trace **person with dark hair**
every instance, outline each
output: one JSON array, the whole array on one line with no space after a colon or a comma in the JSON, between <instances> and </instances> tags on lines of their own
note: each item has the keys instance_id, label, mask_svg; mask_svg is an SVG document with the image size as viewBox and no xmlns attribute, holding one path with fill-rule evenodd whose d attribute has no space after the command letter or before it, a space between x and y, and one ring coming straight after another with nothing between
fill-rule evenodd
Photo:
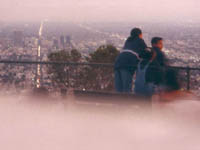
<instances>
[{"instance_id":1,"label":"person with dark hair","mask_svg":"<svg viewBox=\"0 0 200 150\"><path fill-rule=\"evenodd\" d=\"M156 56L155 61L157 61L162 67L167 66L168 60L167 60L165 55L163 51L162 52L163 46L163 39L160 37L153 37L151 42L153 51L157 52L156 53Z\"/></svg>"},{"instance_id":2,"label":"person with dark hair","mask_svg":"<svg viewBox=\"0 0 200 150\"><path fill-rule=\"evenodd\" d=\"M162 52L163 46L163 39L159 37L156 37L152 38L152 48L150 53L148 54L147 52L144 56L143 54L143 59L140 63L140 66L141 68L138 67L139 70L136 72L143 70L144 77L143 82L144 87L148 87L149 85L151 86L151 90L149 91L142 90L138 90L139 84L143 85L136 80L139 78L140 78L141 74L138 78L136 75L135 91L136 95L138 92L141 96L141 94L146 95L150 97L152 96L163 83L164 82L165 70L167 67L167 60L164 53ZM142 88L144 89L146 88Z\"/></svg>"},{"instance_id":3,"label":"person with dark hair","mask_svg":"<svg viewBox=\"0 0 200 150\"><path fill-rule=\"evenodd\" d=\"M139 64L136 77L135 88L135 92L136 94L150 97L157 91L157 89L164 84L165 73L167 73L165 71L167 67L167 60L164 53L162 52L163 46L163 39L159 37L154 37L151 42L152 44L151 54L150 56L147 52L144 56L143 54L143 59Z\"/></svg>"},{"instance_id":4,"label":"person with dark hair","mask_svg":"<svg viewBox=\"0 0 200 150\"><path fill-rule=\"evenodd\" d=\"M115 88L117 92L121 92L130 93L132 90L132 82L133 76L136 70L136 67L140 59L144 53L144 52L147 47L143 39L143 35L141 29L137 28L132 29L130 36L126 41L124 46L123 49L120 54L117 58L115 62L114 68L115 72Z\"/></svg>"},{"instance_id":5,"label":"person with dark hair","mask_svg":"<svg viewBox=\"0 0 200 150\"><path fill-rule=\"evenodd\" d=\"M184 100L182 99L187 98L190 96L194 96L191 92L182 90L180 84L178 80L179 79L179 75L178 71L174 69L169 67L168 62L165 55L162 50L163 48L163 39L159 37L154 37L151 42L152 44L152 49L155 54L155 57L153 62L155 69L155 74L153 75L154 74L149 72L152 71L150 67L149 69L150 69L148 74L147 78L149 77L150 78L146 80L152 81L153 77L154 76L155 77L159 80L154 80L156 81L158 85L158 89L157 93L155 93L159 98L158 102L167 102L177 100ZM153 97L153 102L155 98L156 97ZM157 71L157 76L156 74ZM157 62L157 66L156 64ZM160 76L160 80L159 78Z\"/></svg>"},{"instance_id":6,"label":"person with dark hair","mask_svg":"<svg viewBox=\"0 0 200 150\"><path fill-rule=\"evenodd\" d=\"M130 37L127 38L129 39L127 39L123 48L123 50L131 50L137 53L139 55L137 56L141 56L143 53L143 52L147 47L147 46L144 40L143 39L143 35L142 30L138 28L135 28L131 30Z\"/></svg>"},{"instance_id":7,"label":"person with dark hair","mask_svg":"<svg viewBox=\"0 0 200 150\"><path fill-rule=\"evenodd\" d=\"M168 60L165 55L163 51L162 52L163 46L163 39L160 37L153 37L151 41L152 47L151 52L152 50L153 56L152 62L147 69L146 78L146 82L148 83L152 83L156 85L157 86L161 86L159 85L163 84L164 80L165 71L168 66ZM144 59L142 63L143 64L145 64L146 63L148 59Z\"/></svg>"}]
</instances>

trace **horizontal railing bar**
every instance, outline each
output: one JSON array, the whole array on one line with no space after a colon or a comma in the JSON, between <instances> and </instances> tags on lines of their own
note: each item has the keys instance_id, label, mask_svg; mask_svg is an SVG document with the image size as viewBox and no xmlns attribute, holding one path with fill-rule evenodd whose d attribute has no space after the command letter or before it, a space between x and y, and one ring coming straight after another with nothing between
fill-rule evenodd
<instances>
[{"instance_id":1,"label":"horizontal railing bar","mask_svg":"<svg viewBox=\"0 0 200 150\"><path fill-rule=\"evenodd\" d=\"M87 65L100 66L104 66L113 67L113 64L99 63L82 63L66 62L62 62L46 61L14 61L2 60L1 59L0 64L5 64L3 63L8 64L39 64L43 65L42 64L46 65L50 64L48 65L54 65L52 64L59 65L76 65L74 66L80 65L84 65L82 66Z\"/></svg>"},{"instance_id":2,"label":"horizontal railing bar","mask_svg":"<svg viewBox=\"0 0 200 150\"><path fill-rule=\"evenodd\" d=\"M107 67L114 67L114 64L108 63L82 63L66 62L50 61L16 61L4 60L0 60L0 64L34 64L49 65L65 65L80 66L88 66L86 65L92 66ZM167 67L181 70L195 70L200 71L200 68L188 67L173 66L169 66ZM136 66L126 66L129 67L138 67Z\"/></svg>"}]
</instances>

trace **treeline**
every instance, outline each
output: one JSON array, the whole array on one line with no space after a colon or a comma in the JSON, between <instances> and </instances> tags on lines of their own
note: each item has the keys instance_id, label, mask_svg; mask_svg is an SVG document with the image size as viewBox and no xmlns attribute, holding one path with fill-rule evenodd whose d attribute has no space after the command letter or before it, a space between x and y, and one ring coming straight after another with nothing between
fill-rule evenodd
<instances>
[{"instance_id":1,"label":"treeline","mask_svg":"<svg viewBox=\"0 0 200 150\"><path fill-rule=\"evenodd\" d=\"M83 90L94 90L98 91L99 90L112 91L114 88L114 79L113 68L108 66L103 66L81 65L75 65L77 66L69 65L71 66L63 65L48 65L48 74L52 84L52 87L58 90L65 91L69 88L71 88ZM100 46L97 50L92 53L90 53L88 57L83 57L79 51L75 49L74 49L70 51L63 50L49 54L48 59L49 61L64 62L73 62L78 63L82 62L89 63L114 63L115 60L119 53L119 52L114 46L110 45L102 45L104 46Z\"/></svg>"}]
</instances>

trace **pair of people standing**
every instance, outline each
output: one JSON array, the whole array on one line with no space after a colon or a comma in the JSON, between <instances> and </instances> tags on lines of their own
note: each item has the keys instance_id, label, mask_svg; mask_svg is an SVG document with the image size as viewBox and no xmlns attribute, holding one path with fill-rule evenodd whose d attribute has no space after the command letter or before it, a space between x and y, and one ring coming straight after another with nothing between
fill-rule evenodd
<instances>
[{"instance_id":1,"label":"pair of people standing","mask_svg":"<svg viewBox=\"0 0 200 150\"><path fill-rule=\"evenodd\" d=\"M117 58L115 64L115 87L117 92L129 93L132 92L132 83L133 77L137 69L137 72L142 70L146 72L147 73L144 73L145 82L151 83L154 84L158 84L162 82L162 71L161 71L156 68L161 68L166 65L165 64L166 62L165 57L162 51L161 51L163 47L163 42L162 38L156 37L152 39L152 48L153 49L149 50L143 39L143 35L141 29L137 28L134 28L131 32L130 36L125 43L124 47L120 54ZM141 75L135 80L141 80ZM155 69L151 69L151 65L155 67Z\"/></svg>"}]
</instances>

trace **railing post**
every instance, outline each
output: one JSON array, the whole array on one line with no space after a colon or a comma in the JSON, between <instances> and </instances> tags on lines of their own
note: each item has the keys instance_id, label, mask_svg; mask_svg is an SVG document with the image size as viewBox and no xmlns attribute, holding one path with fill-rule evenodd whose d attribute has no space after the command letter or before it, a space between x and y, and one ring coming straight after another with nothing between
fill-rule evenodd
<instances>
[{"instance_id":1,"label":"railing post","mask_svg":"<svg viewBox=\"0 0 200 150\"><path fill-rule=\"evenodd\" d=\"M187 70L187 89L189 92L190 88L190 69L188 65Z\"/></svg>"},{"instance_id":2,"label":"railing post","mask_svg":"<svg viewBox=\"0 0 200 150\"><path fill-rule=\"evenodd\" d=\"M64 67L67 67L67 78L68 90L70 87L70 75L69 68L70 70L69 66L70 67L68 64L67 66Z\"/></svg>"},{"instance_id":3,"label":"railing post","mask_svg":"<svg viewBox=\"0 0 200 150\"><path fill-rule=\"evenodd\" d=\"M79 89L78 85L79 85L78 71L79 67L78 69L79 65L76 65L75 68L75 78L74 85L74 89Z\"/></svg>"}]
</instances>

